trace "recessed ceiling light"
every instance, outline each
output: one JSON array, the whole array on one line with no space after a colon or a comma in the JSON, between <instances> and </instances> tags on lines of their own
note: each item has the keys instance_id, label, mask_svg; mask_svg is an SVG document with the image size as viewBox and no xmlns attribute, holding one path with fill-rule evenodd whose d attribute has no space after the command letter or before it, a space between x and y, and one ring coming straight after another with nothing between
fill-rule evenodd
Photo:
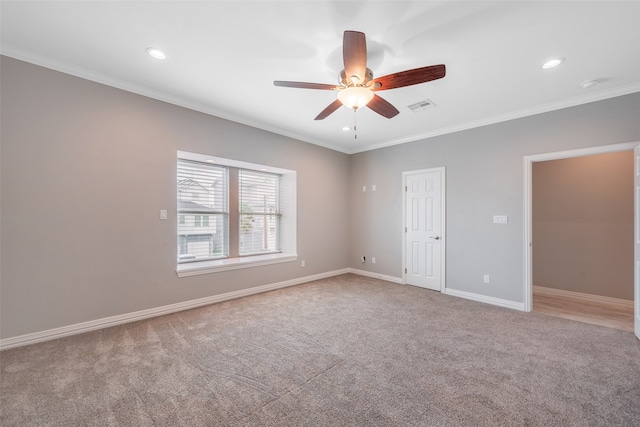
<instances>
[{"instance_id":1,"label":"recessed ceiling light","mask_svg":"<svg viewBox=\"0 0 640 427\"><path fill-rule=\"evenodd\" d=\"M350 129L350 127L346 126L344 127L342 127L342 131L349 131Z\"/></svg>"},{"instance_id":2,"label":"recessed ceiling light","mask_svg":"<svg viewBox=\"0 0 640 427\"><path fill-rule=\"evenodd\" d=\"M156 48L150 47L149 46L146 50L147 54L156 59L157 59L161 60L166 59L166 54L162 51Z\"/></svg>"},{"instance_id":3,"label":"recessed ceiling light","mask_svg":"<svg viewBox=\"0 0 640 427\"><path fill-rule=\"evenodd\" d=\"M542 65L541 68L545 69L549 69L557 67L565 61L565 58L561 57L560 58L556 58L549 60Z\"/></svg>"},{"instance_id":4,"label":"recessed ceiling light","mask_svg":"<svg viewBox=\"0 0 640 427\"><path fill-rule=\"evenodd\" d=\"M586 81L581 84L582 88L587 89L596 86L598 83L599 85L599 80L595 79L593 80Z\"/></svg>"}]
</instances>

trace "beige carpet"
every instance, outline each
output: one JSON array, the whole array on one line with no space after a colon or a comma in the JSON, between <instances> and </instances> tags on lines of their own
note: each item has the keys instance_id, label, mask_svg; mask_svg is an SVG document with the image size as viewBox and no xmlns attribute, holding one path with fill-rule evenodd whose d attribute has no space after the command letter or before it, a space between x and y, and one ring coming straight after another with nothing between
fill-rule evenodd
<instances>
[{"instance_id":1,"label":"beige carpet","mask_svg":"<svg viewBox=\"0 0 640 427\"><path fill-rule=\"evenodd\" d=\"M171 315L1 352L0 425L7 426L348 426L640 426L640 342L630 333L532 313L525 313L461 299L410 286L400 285L353 275L345 275Z\"/></svg>"}]
</instances>

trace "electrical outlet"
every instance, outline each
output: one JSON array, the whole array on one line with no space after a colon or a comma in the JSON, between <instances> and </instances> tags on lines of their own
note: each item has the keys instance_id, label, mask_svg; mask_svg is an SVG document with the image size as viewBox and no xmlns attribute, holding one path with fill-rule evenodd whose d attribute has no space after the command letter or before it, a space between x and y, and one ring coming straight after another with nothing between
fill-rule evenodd
<instances>
[{"instance_id":1,"label":"electrical outlet","mask_svg":"<svg viewBox=\"0 0 640 427\"><path fill-rule=\"evenodd\" d=\"M490 275L486 274L483 277L483 283L488 284L490 283Z\"/></svg>"},{"instance_id":2,"label":"electrical outlet","mask_svg":"<svg viewBox=\"0 0 640 427\"><path fill-rule=\"evenodd\" d=\"M364 263L365 263L366 259L366 257L364 256L361 257L361 262Z\"/></svg>"},{"instance_id":3,"label":"electrical outlet","mask_svg":"<svg viewBox=\"0 0 640 427\"><path fill-rule=\"evenodd\" d=\"M302 260L301 263L301 267L305 267L305 260Z\"/></svg>"},{"instance_id":4,"label":"electrical outlet","mask_svg":"<svg viewBox=\"0 0 640 427\"><path fill-rule=\"evenodd\" d=\"M374 264L376 263L376 258L374 257L371 258L371 263Z\"/></svg>"}]
</instances>

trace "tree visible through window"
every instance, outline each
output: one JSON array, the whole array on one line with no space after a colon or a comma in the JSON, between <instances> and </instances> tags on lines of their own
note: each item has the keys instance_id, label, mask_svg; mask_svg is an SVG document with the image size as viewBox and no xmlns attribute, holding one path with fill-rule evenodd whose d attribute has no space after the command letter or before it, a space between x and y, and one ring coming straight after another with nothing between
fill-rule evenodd
<instances>
[{"instance_id":1,"label":"tree visible through window","mask_svg":"<svg viewBox=\"0 0 640 427\"><path fill-rule=\"evenodd\" d=\"M244 169L240 169L238 177L240 196L240 238L239 251L240 255L270 252L276 252L280 250L280 175Z\"/></svg>"},{"instance_id":2,"label":"tree visible through window","mask_svg":"<svg viewBox=\"0 0 640 427\"><path fill-rule=\"evenodd\" d=\"M178 158L177 166L178 244L178 263L264 254L281 253L281 175L266 172ZM229 224L237 224L237 228L230 230ZM230 205L238 207L232 211L228 210Z\"/></svg>"}]
</instances>

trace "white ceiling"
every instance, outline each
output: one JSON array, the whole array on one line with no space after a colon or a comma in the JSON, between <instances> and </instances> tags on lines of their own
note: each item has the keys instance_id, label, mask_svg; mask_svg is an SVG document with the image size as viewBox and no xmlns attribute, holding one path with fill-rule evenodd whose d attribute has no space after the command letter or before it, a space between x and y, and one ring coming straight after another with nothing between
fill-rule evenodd
<instances>
[{"instance_id":1,"label":"white ceiling","mask_svg":"<svg viewBox=\"0 0 640 427\"><path fill-rule=\"evenodd\" d=\"M485 1L233 1L1 1L1 53L3 54L298 139L348 153L353 153L640 91L640 2L590 1L489 2ZM274 79L335 84L342 69L342 37L344 29L362 31L367 35L368 65L377 77L408 69L443 63L448 68L445 79L377 93L398 108L401 114L389 120L364 107L357 112L358 138L340 128L353 125L354 113L343 106L323 121L314 121L314 117L335 99L336 92L273 87ZM539 67L545 60L558 56L567 58L564 64L549 71ZM161 47L169 57L161 62L145 54L146 47ZM427 99L437 106L415 113L406 106ZM597 78L601 84L585 90L581 83Z\"/></svg>"}]
</instances>

